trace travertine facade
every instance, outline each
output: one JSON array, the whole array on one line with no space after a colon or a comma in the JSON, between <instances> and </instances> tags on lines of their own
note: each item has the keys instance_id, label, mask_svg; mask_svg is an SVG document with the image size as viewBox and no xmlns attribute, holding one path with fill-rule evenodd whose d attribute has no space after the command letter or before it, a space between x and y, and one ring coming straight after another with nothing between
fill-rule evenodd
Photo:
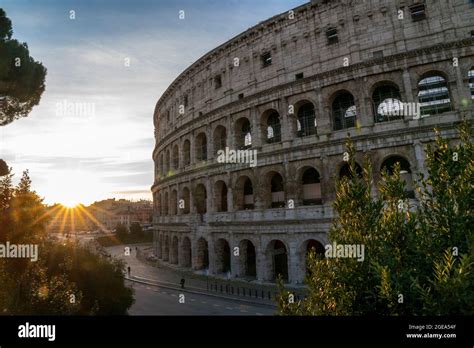
<instances>
[{"instance_id":1,"label":"travertine facade","mask_svg":"<svg viewBox=\"0 0 474 348\"><path fill-rule=\"evenodd\" d=\"M379 180L381 168L400 161L409 190L416 173L424 171L424 144L433 140L435 125L447 137L456 138L456 128L462 117L472 117L474 88L474 10L468 0L450 0L404 1L400 0L330 1L316 0L286 13L270 18L211 51L184 71L159 99L154 114L156 145L153 154L155 165L155 182L152 188L155 203L154 226L155 254L164 261L199 270L207 269L210 274L229 274L233 277L272 281L277 273L287 276L290 283L299 283L304 279L306 251L314 247L318 252L328 242L327 233L333 214L331 204L335 196L335 177L345 173L344 142L349 133L356 144L358 164L366 153L372 158L375 178ZM248 149L257 151L257 167L252 167L247 163L218 163L217 151L226 147L231 150Z\"/></svg>"}]
</instances>

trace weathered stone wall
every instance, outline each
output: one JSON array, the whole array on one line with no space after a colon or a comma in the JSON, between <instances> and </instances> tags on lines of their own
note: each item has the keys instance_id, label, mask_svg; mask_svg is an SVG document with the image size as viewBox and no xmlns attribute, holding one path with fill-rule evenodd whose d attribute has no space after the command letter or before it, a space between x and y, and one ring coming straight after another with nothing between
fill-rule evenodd
<instances>
[{"instance_id":1,"label":"weathered stone wall","mask_svg":"<svg viewBox=\"0 0 474 348\"><path fill-rule=\"evenodd\" d=\"M208 268L210 273L225 269L223 263L230 262L231 277L250 276L249 264L255 263L257 280L272 280L275 267L281 270L283 245L286 253L289 282L302 282L305 270L306 245L310 240L325 244L333 213L331 204L335 196L335 178L343 166L344 141L349 133L357 146L356 161L362 165L364 154L372 159L375 180L380 179L380 169L387 158L398 156L407 161L412 176L425 171L423 146L434 138L433 128L437 126L446 137L456 138L456 126L464 116L471 117L473 111L468 72L474 67L474 11L467 0L442 1L426 0L425 19L414 21L409 10L415 2L386 0L358 1L315 1L267 20L241 34L205 55L179 76L158 101L154 115L156 146L153 153L155 164L155 182L152 188L155 202L155 253L164 260L189 267L189 258L194 269ZM392 86L398 90L402 103L419 102L420 81L428 76L440 76L446 81L451 110L424 117L407 117L377 123L374 93L380 86ZM244 119L251 125L252 150L257 151L259 165L218 163L216 153L219 147L214 140L225 133L225 145L234 150L244 143L240 128ZM357 112L356 121L353 126L337 130L334 109L335 101L345 90L352 95ZM319 175L320 201L313 205L305 205L302 177L308 168L315 168ZM312 134L302 137L298 132L299 111L310 102L314 110L316 128ZM284 208L272 208L271 182L277 173L283 178ZM278 113L282 139L271 143L267 139L267 118L273 111ZM247 178L251 180L253 192L252 206L245 209L244 185ZM327 31L331 28L337 29L338 43L328 44ZM262 55L271 53L271 64L263 67ZM197 160L202 148L207 149L207 160ZM239 256L232 256L238 246ZM230 251L229 261L223 256ZM291 199L295 208L288 207ZM189 160L185 149L189 146Z\"/></svg>"}]
</instances>

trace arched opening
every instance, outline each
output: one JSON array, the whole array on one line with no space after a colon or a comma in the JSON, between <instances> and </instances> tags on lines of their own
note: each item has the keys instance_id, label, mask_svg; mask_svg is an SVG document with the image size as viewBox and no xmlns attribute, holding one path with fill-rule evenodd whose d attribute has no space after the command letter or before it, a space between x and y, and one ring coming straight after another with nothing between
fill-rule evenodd
<instances>
[{"instance_id":1,"label":"arched opening","mask_svg":"<svg viewBox=\"0 0 474 348\"><path fill-rule=\"evenodd\" d=\"M197 161L203 161L207 160L207 139L205 134L204 133L200 133L196 138L196 150L195 148L196 153L196 157Z\"/></svg>"},{"instance_id":2,"label":"arched opening","mask_svg":"<svg viewBox=\"0 0 474 348\"><path fill-rule=\"evenodd\" d=\"M160 175L163 176L165 175L166 171L165 166L163 153L160 154L159 167Z\"/></svg>"},{"instance_id":3,"label":"arched opening","mask_svg":"<svg viewBox=\"0 0 474 348\"><path fill-rule=\"evenodd\" d=\"M315 112L314 106L311 102L307 102L299 107L297 114L297 133L298 137L302 137L317 134L317 128Z\"/></svg>"},{"instance_id":4,"label":"arched opening","mask_svg":"<svg viewBox=\"0 0 474 348\"><path fill-rule=\"evenodd\" d=\"M412 174L409 162L404 158L400 156L390 156L389 158L385 159L381 166L381 173L385 170L391 175L393 175L395 170L396 164L399 163L400 169L400 177L405 183L405 189L407 198L415 198L414 189Z\"/></svg>"},{"instance_id":5,"label":"arched opening","mask_svg":"<svg viewBox=\"0 0 474 348\"><path fill-rule=\"evenodd\" d=\"M228 191L227 186L224 181L219 181L215 182L214 191L214 205L216 209L217 212L224 212L228 211L227 204L227 197Z\"/></svg>"},{"instance_id":6,"label":"arched opening","mask_svg":"<svg viewBox=\"0 0 474 348\"><path fill-rule=\"evenodd\" d=\"M271 202L270 207L273 208L284 208L285 206L285 196L283 180L282 176L278 173L272 172L273 173L269 173L270 179Z\"/></svg>"},{"instance_id":7,"label":"arched opening","mask_svg":"<svg viewBox=\"0 0 474 348\"><path fill-rule=\"evenodd\" d=\"M208 269L209 267L209 258L208 243L205 239L201 237L197 242L197 252L196 265L196 269L199 270Z\"/></svg>"},{"instance_id":8,"label":"arched opening","mask_svg":"<svg viewBox=\"0 0 474 348\"><path fill-rule=\"evenodd\" d=\"M382 122L394 120L398 119L402 119L404 115L403 104L401 101L401 95L398 87L390 84L384 84L377 87L373 92L372 97L373 109L375 117L375 122Z\"/></svg>"},{"instance_id":9,"label":"arched opening","mask_svg":"<svg viewBox=\"0 0 474 348\"><path fill-rule=\"evenodd\" d=\"M335 98L332 104L332 110L334 126L334 130L339 130L354 127L356 123L357 113L357 107L356 109L354 98L352 94L346 91L343 91Z\"/></svg>"},{"instance_id":10,"label":"arched opening","mask_svg":"<svg viewBox=\"0 0 474 348\"><path fill-rule=\"evenodd\" d=\"M452 109L450 95L448 85L446 79L440 75L432 73L420 80L418 84L418 100L420 104L420 110L421 116L426 116L439 114L453 110Z\"/></svg>"},{"instance_id":11,"label":"arched opening","mask_svg":"<svg viewBox=\"0 0 474 348\"><path fill-rule=\"evenodd\" d=\"M177 170L179 167L179 149L178 145L175 145L173 148L173 169Z\"/></svg>"},{"instance_id":12,"label":"arched opening","mask_svg":"<svg viewBox=\"0 0 474 348\"><path fill-rule=\"evenodd\" d=\"M194 197L194 203L198 214L203 214L207 213L207 194L205 186L202 184L198 184L195 189Z\"/></svg>"},{"instance_id":13,"label":"arched opening","mask_svg":"<svg viewBox=\"0 0 474 348\"><path fill-rule=\"evenodd\" d=\"M169 196L167 191L164 196L164 205L163 203L164 211L164 215L169 215Z\"/></svg>"},{"instance_id":14,"label":"arched opening","mask_svg":"<svg viewBox=\"0 0 474 348\"><path fill-rule=\"evenodd\" d=\"M181 208L183 214L189 214L190 212L190 192L188 188L186 187L184 187L182 193L182 197L183 201L180 203L183 203L184 207Z\"/></svg>"},{"instance_id":15,"label":"arched opening","mask_svg":"<svg viewBox=\"0 0 474 348\"><path fill-rule=\"evenodd\" d=\"M213 141L214 145L214 152L216 155L219 150L225 150L226 145L227 143L227 139L226 128L222 126L217 126L214 131Z\"/></svg>"},{"instance_id":16,"label":"arched opening","mask_svg":"<svg viewBox=\"0 0 474 348\"><path fill-rule=\"evenodd\" d=\"M191 161L190 156L190 142L189 140L185 140L183 146L183 156L184 166L186 166L190 165Z\"/></svg>"},{"instance_id":17,"label":"arched opening","mask_svg":"<svg viewBox=\"0 0 474 348\"><path fill-rule=\"evenodd\" d=\"M166 154L165 167L165 171L164 175L167 176L169 175L169 171L171 170L170 161L170 151L168 150L167 149Z\"/></svg>"},{"instance_id":18,"label":"arched opening","mask_svg":"<svg viewBox=\"0 0 474 348\"><path fill-rule=\"evenodd\" d=\"M165 261L169 261L170 251L169 241L169 237L167 234L165 237L164 243L164 247L163 260Z\"/></svg>"},{"instance_id":19,"label":"arched opening","mask_svg":"<svg viewBox=\"0 0 474 348\"><path fill-rule=\"evenodd\" d=\"M255 279L256 275L256 250L254 244L250 240L244 239L239 244L239 257L240 275L245 278L251 279Z\"/></svg>"},{"instance_id":20,"label":"arched opening","mask_svg":"<svg viewBox=\"0 0 474 348\"><path fill-rule=\"evenodd\" d=\"M192 253L191 246L191 242L189 238L188 237L184 237L182 241L181 249L182 261L181 266L184 267L191 267Z\"/></svg>"},{"instance_id":21,"label":"arched opening","mask_svg":"<svg viewBox=\"0 0 474 348\"><path fill-rule=\"evenodd\" d=\"M471 99L474 99L474 67L473 67L469 70L468 75L468 81L471 95Z\"/></svg>"},{"instance_id":22,"label":"arched opening","mask_svg":"<svg viewBox=\"0 0 474 348\"><path fill-rule=\"evenodd\" d=\"M287 249L285 245L282 241L278 240L274 240L269 243L267 250L267 260L271 268L267 269L269 276L270 280L276 280L280 275L284 281L288 281L288 256Z\"/></svg>"},{"instance_id":23,"label":"arched opening","mask_svg":"<svg viewBox=\"0 0 474 348\"><path fill-rule=\"evenodd\" d=\"M220 239L216 241L215 247L216 259L215 258L216 266L216 273L226 273L231 271L231 252L229 244L225 239Z\"/></svg>"},{"instance_id":24,"label":"arched opening","mask_svg":"<svg viewBox=\"0 0 474 348\"><path fill-rule=\"evenodd\" d=\"M173 190L171 194L171 199L169 203L170 205L170 215L176 215L177 213L177 191L175 190Z\"/></svg>"},{"instance_id":25,"label":"arched opening","mask_svg":"<svg viewBox=\"0 0 474 348\"><path fill-rule=\"evenodd\" d=\"M174 264L178 264L178 237L176 236L175 235L172 239L171 249L170 262L170 263Z\"/></svg>"},{"instance_id":26,"label":"arched opening","mask_svg":"<svg viewBox=\"0 0 474 348\"><path fill-rule=\"evenodd\" d=\"M246 176L241 176L237 181L234 190L235 206L237 210L243 210L254 209L254 204L253 185L251 180Z\"/></svg>"},{"instance_id":27,"label":"arched opening","mask_svg":"<svg viewBox=\"0 0 474 348\"><path fill-rule=\"evenodd\" d=\"M277 111L272 109L265 112L262 116L262 121L264 138L268 144L274 143L281 142L281 127L280 116Z\"/></svg>"},{"instance_id":28,"label":"arched opening","mask_svg":"<svg viewBox=\"0 0 474 348\"><path fill-rule=\"evenodd\" d=\"M339 178L341 179L344 177L348 178L350 181L353 177L353 174L350 168L350 167L349 163L345 163L340 170L339 174ZM355 165L355 174L358 176L356 177L362 178L362 170L361 166L357 163Z\"/></svg>"},{"instance_id":29,"label":"arched opening","mask_svg":"<svg viewBox=\"0 0 474 348\"><path fill-rule=\"evenodd\" d=\"M302 177L303 199L303 205L317 205L322 204L320 176L318 171L311 167L303 171Z\"/></svg>"},{"instance_id":30,"label":"arched opening","mask_svg":"<svg viewBox=\"0 0 474 348\"><path fill-rule=\"evenodd\" d=\"M304 259L302 263L303 266L304 264L304 269L306 274L309 274L308 262L310 253L314 252L316 256L317 257L321 259L325 257L325 248L320 242L313 239L312 239L305 241L303 244L303 251Z\"/></svg>"},{"instance_id":31,"label":"arched opening","mask_svg":"<svg viewBox=\"0 0 474 348\"><path fill-rule=\"evenodd\" d=\"M236 145L240 149L245 149L251 147L252 143L251 126L250 122L247 118L243 117L236 121L235 126Z\"/></svg>"}]
</instances>

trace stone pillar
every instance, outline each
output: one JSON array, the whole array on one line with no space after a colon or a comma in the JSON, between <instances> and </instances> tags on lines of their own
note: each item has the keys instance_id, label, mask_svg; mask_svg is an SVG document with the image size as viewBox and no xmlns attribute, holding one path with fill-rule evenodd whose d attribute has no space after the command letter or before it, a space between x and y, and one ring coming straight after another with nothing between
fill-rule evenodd
<instances>
[{"instance_id":1,"label":"stone pillar","mask_svg":"<svg viewBox=\"0 0 474 348\"><path fill-rule=\"evenodd\" d=\"M369 127L374 125L374 118L372 114L372 107L371 109L372 102L371 98L368 94L368 89L364 88L365 82L361 78L356 81L359 90L355 98L355 103L358 111L357 114L357 118L361 127Z\"/></svg>"},{"instance_id":2,"label":"stone pillar","mask_svg":"<svg viewBox=\"0 0 474 348\"><path fill-rule=\"evenodd\" d=\"M208 241L208 245L209 265L209 274L215 274L216 264L215 266L216 261L216 257L215 246L214 236L210 235L209 236Z\"/></svg>"},{"instance_id":3,"label":"stone pillar","mask_svg":"<svg viewBox=\"0 0 474 348\"><path fill-rule=\"evenodd\" d=\"M193 131L191 132L190 143L190 165L194 165L196 163L196 159L195 152L196 151L195 144L195 132Z\"/></svg>"},{"instance_id":4,"label":"stone pillar","mask_svg":"<svg viewBox=\"0 0 474 348\"><path fill-rule=\"evenodd\" d=\"M212 131L210 126L207 126L205 131L207 143L207 159L208 161L214 159L214 147L213 142Z\"/></svg>"},{"instance_id":5,"label":"stone pillar","mask_svg":"<svg viewBox=\"0 0 474 348\"><path fill-rule=\"evenodd\" d=\"M411 80L410 74L408 69L404 69L402 74L403 82L403 87L405 91L405 100L402 100L402 102L406 102L410 103L414 102L418 102L416 95L416 89L414 90L412 85Z\"/></svg>"},{"instance_id":6,"label":"stone pillar","mask_svg":"<svg viewBox=\"0 0 474 348\"><path fill-rule=\"evenodd\" d=\"M252 144L252 148L261 148L262 144L261 128L260 121L260 115L258 115L257 111L258 110L254 107L250 109L250 114L251 130Z\"/></svg>"},{"instance_id":7,"label":"stone pillar","mask_svg":"<svg viewBox=\"0 0 474 348\"><path fill-rule=\"evenodd\" d=\"M323 98L321 87L316 90L317 94L317 104L315 107L317 126L317 134L319 135L330 134L332 130L331 129L331 114L325 109L324 104L326 102Z\"/></svg>"},{"instance_id":8,"label":"stone pillar","mask_svg":"<svg viewBox=\"0 0 474 348\"><path fill-rule=\"evenodd\" d=\"M281 130L282 134L281 135L283 143L287 142L291 142L296 136L296 113L289 114L289 104L287 98L281 98L281 107L279 111L281 120Z\"/></svg>"},{"instance_id":9,"label":"stone pillar","mask_svg":"<svg viewBox=\"0 0 474 348\"><path fill-rule=\"evenodd\" d=\"M298 251L296 241L290 241L288 244L289 249L288 252L288 281L293 284L297 283L298 279L298 259L297 261Z\"/></svg>"},{"instance_id":10,"label":"stone pillar","mask_svg":"<svg viewBox=\"0 0 474 348\"><path fill-rule=\"evenodd\" d=\"M234 211L233 202L233 190L230 184L229 185L227 188L227 210L228 212L232 212Z\"/></svg>"},{"instance_id":11,"label":"stone pillar","mask_svg":"<svg viewBox=\"0 0 474 348\"><path fill-rule=\"evenodd\" d=\"M271 260L266 260L265 256L264 247L260 246L260 247L255 246L256 248L256 262L257 280L262 282L267 280L267 274L266 270L267 262L271 262Z\"/></svg>"},{"instance_id":12,"label":"stone pillar","mask_svg":"<svg viewBox=\"0 0 474 348\"><path fill-rule=\"evenodd\" d=\"M231 233L229 240L229 244L231 256L230 258L231 266L231 278L235 278L238 277L239 273L239 260L241 256L242 258L242 252L243 251L239 250L239 256L235 256L234 253L234 248L238 247L238 240Z\"/></svg>"},{"instance_id":13,"label":"stone pillar","mask_svg":"<svg viewBox=\"0 0 474 348\"><path fill-rule=\"evenodd\" d=\"M416 162L416 170L418 173L422 173L426 177L428 174L427 169L425 163L426 154L423 145L419 140L415 140L414 143L414 147Z\"/></svg>"},{"instance_id":14,"label":"stone pillar","mask_svg":"<svg viewBox=\"0 0 474 348\"><path fill-rule=\"evenodd\" d=\"M207 176L205 185L206 189L206 210L207 214L208 214L213 211L214 207L213 200L213 190L209 176L208 178Z\"/></svg>"}]
</instances>

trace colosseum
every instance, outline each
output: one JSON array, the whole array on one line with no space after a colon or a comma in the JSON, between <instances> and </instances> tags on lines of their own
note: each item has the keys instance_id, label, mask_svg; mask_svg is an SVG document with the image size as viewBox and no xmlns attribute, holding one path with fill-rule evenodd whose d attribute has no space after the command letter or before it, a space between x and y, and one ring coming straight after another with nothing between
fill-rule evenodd
<instances>
[{"instance_id":1,"label":"colosseum","mask_svg":"<svg viewBox=\"0 0 474 348\"><path fill-rule=\"evenodd\" d=\"M414 199L413 181L418 173L427 173L424 164L426 143L433 141L435 126L446 137L456 141L458 124L464 118L472 118L474 94L474 9L469 0L330 0L315 0L263 21L207 53L179 75L158 100L154 113L156 145L153 152L155 179L152 189L154 201L154 252L161 262L215 276L271 284L279 274L291 285L301 284L304 280L308 250L324 251L333 217L332 203L335 198L335 179L348 173L348 164L344 161L345 141L349 134L357 148L356 159L359 165L366 154L372 159L375 181L380 180L381 169L399 162L409 195ZM228 154L242 154L237 162L228 156L223 159L221 150ZM247 155L256 155L256 165L250 165Z\"/></svg>"}]
</instances>

